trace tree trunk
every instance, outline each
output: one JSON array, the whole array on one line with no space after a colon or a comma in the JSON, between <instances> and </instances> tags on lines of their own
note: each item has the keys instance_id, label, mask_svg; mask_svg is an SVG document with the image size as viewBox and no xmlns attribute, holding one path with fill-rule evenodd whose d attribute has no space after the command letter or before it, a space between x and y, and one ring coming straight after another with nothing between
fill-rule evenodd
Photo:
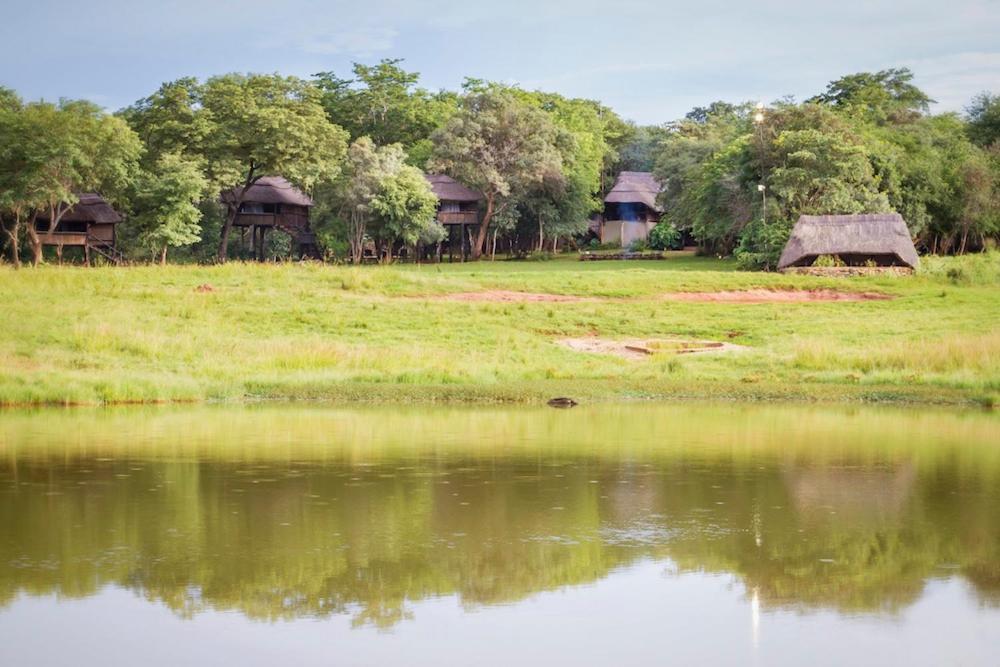
<instances>
[{"instance_id":1,"label":"tree trunk","mask_svg":"<svg viewBox=\"0 0 1000 667\"><path fill-rule=\"evenodd\" d=\"M160 259L160 265L165 267L166 263L167 253L168 249L166 245L164 245L161 250Z\"/></svg>"},{"instance_id":2,"label":"tree trunk","mask_svg":"<svg viewBox=\"0 0 1000 667\"><path fill-rule=\"evenodd\" d=\"M542 252L544 245L544 231L542 217L539 213L538 220L539 234L537 251Z\"/></svg>"},{"instance_id":3,"label":"tree trunk","mask_svg":"<svg viewBox=\"0 0 1000 667\"><path fill-rule=\"evenodd\" d=\"M235 201L228 203L228 209L226 219L221 234L217 256L219 262L226 262L227 256L229 235L247 191L261 176L254 176L258 165L251 161L245 182L236 194Z\"/></svg>"},{"instance_id":4,"label":"tree trunk","mask_svg":"<svg viewBox=\"0 0 1000 667\"><path fill-rule=\"evenodd\" d=\"M471 249L472 259L477 260L481 257L488 234L489 226L495 211L495 195L487 195L487 208L482 222L477 233L476 240Z\"/></svg>"},{"instance_id":5,"label":"tree trunk","mask_svg":"<svg viewBox=\"0 0 1000 667\"><path fill-rule=\"evenodd\" d=\"M20 218L20 213L15 213L14 221L10 228L3 226L3 230L10 239L11 249L11 258L14 265L15 269L20 268L19 240L21 223Z\"/></svg>"},{"instance_id":6,"label":"tree trunk","mask_svg":"<svg viewBox=\"0 0 1000 667\"><path fill-rule=\"evenodd\" d=\"M230 231L238 213L239 203L228 206L226 219L221 233L220 242L217 253L217 260L224 263L227 259L228 242Z\"/></svg>"},{"instance_id":7,"label":"tree trunk","mask_svg":"<svg viewBox=\"0 0 1000 667\"><path fill-rule=\"evenodd\" d=\"M33 256L33 266L37 267L42 262L42 244L35 227L34 216L27 228Z\"/></svg>"},{"instance_id":8,"label":"tree trunk","mask_svg":"<svg viewBox=\"0 0 1000 667\"><path fill-rule=\"evenodd\" d=\"M350 244L352 263L358 265L361 263L363 254L363 241L365 232L366 224L362 216L355 211L352 211L351 216L349 245Z\"/></svg>"}]
</instances>

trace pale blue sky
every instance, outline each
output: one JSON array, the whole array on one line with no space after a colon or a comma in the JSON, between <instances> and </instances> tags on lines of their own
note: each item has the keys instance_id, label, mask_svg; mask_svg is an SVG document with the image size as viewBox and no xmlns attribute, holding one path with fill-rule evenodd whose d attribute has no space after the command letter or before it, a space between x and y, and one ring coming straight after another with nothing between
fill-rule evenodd
<instances>
[{"instance_id":1,"label":"pale blue sky","mask_svg":"<svg viewBox=\"0 0 1000 667\"><path fill-rule=\"evenodd\" d=\"M645 124L677 119L692 107L717 99L769 101L790 93L800 100L822 90L830 79L852 72L906 66L914 70L917 83L939 102L935 110L959 110L980 90L1000 91L1000 0L841 0L835 3L792 0L659 2L630 0L497 1L399 0L182 0L139 2L135 0L4 0L4 19L0 24L0 84L13 88L26 98L84 97L114 110L152 92L161 82L188 75L204 76L234 71L276 72L304 76L327 69L347 76L352 61L374 62L383 57L404 57L408 69L420 71L425 88L456 88L467 75L602 100L624 116Z\"/></svg>"}]
</instances>

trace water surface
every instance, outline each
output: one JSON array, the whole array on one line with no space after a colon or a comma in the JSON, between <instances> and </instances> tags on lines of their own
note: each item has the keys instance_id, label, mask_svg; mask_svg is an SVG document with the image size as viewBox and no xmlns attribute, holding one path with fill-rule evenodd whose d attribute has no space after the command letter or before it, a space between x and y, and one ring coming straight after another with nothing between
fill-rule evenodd
<instances>
[{"instance_id":1,"label":"water surface","mask_svg":"<svg viewBox=\"0 0 1000 667\"><path fill-rule=\"evenodd\" d=\"M1000 420L987 413L799 406L609 405L574 409L340 408L284 406L5 412L0 419L0 664L238 664L846 664L999 664L1000 660Z\"/></svg>"}]
</instances>

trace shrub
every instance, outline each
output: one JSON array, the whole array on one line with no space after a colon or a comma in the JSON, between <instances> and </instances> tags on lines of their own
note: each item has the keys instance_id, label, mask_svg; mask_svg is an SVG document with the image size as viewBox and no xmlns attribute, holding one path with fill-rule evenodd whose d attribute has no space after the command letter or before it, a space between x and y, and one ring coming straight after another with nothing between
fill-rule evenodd
<instances>
[{"instance_id":1,"label":"shrub","mask_svg":"<svg viewBox=\"0 0 1000 667\"><path fill-rule=\"evenodd\" d=\"M654 227L649 236L649 247L656 250L680 249L681 240L681 233L670 223L662 221Z\"/></svg>"},{"instance_id":2,"label":"shrub","mask_svg":"<svg viewBox=\"0 0 1000 667\"><path fill-rule=\"evenodd\" d=\"M635 239L628 245L628 252L641 252L646 251L650 247L648 243L645 239Z\"/></svg>"},{"instance_id":3,"label":"shrub","mask_svg":"<svg viewBox=\"0 0 1000 667\"><path fill-rule=\"evenodd\" d=\"M842 267L846 265L838 255L821 255L817 257L812 266L822 268Z\"/></svg>"}]
</instances>

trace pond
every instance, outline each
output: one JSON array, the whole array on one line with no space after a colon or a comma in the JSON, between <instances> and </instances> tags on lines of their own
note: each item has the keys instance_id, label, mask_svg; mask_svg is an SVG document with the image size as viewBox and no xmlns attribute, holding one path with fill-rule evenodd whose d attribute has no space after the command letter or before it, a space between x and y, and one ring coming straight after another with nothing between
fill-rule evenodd
<instances>
[{"instance_id":1,"label":"pond","mask_svg":"<svg viewBox=\"0 0 1000 667\"><path fill-rule=\"evenodd\" d=\"M753 664L998 664L1000 660L1000 418L983 412L821 406L611 404L573 408L344 407L281 405L3 412L0 418L0 665L210 664L270 665Z\"/></svg>"}]
</instances>

